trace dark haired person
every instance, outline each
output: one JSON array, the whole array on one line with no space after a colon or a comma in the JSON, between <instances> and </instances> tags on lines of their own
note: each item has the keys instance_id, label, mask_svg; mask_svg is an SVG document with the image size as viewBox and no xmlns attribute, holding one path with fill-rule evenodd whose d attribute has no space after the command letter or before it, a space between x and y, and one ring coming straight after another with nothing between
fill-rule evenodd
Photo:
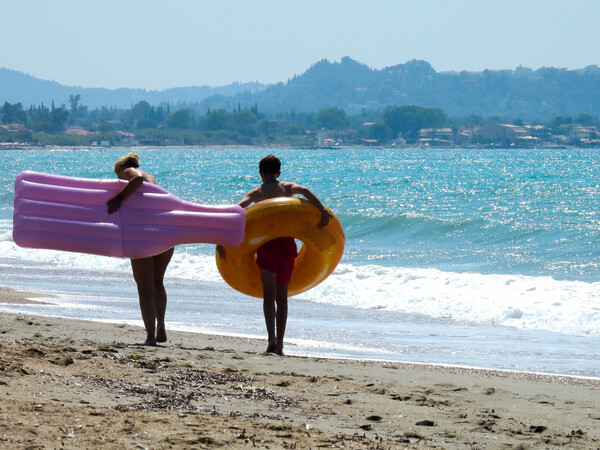
<instances>
[{"instance_id":1,"label":"dark haired person","mask_svg":"<svg viewBox=\"0 0 600 450\"><path fill-rule=\"evenodd\" d=\"M297 255L297 247L293 237L282 237L268 242L257 250L257 264L260 269L261 278L263 289L263 308L268 336L268 343L267 352L283 355L283 343L287 320L288 309L287 298L288 286L294 266L294 261ZM247 192L238 204L244 208L254 203L277 197L291 197L295 195L302 195L321 211L321 218L317 227L322 228L328 224L330 215L316 196L307 188L293 182L278 181L281 171L281 162L275 155L267 155L259 162L259 173L263 184ZM224 259L226 251L219 245L218 250Z\"/></svg>"}]
</instances>

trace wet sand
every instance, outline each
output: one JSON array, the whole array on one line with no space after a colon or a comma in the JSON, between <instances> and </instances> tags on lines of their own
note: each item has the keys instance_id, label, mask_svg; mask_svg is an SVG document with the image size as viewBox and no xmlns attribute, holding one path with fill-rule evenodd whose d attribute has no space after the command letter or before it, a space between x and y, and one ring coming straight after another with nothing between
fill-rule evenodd
<instances>
[{"instance_id":1,"label":"wet sand","mask_svg":"<svg viewBox=\"0 0 600 450\"><path fill-rule=\"evenodd\" d=\"M265 341L169 331L167 344L155 348L135 346L146 334L138 327L25 315L0 313L0 448L215 448L219 447L242 448L426 448L468 449L499 448L600 448L600 380L427 365L276 356L264 353ZM0 303L34 301L36 296L0 288Z\"/></svg>"}]
</instances>

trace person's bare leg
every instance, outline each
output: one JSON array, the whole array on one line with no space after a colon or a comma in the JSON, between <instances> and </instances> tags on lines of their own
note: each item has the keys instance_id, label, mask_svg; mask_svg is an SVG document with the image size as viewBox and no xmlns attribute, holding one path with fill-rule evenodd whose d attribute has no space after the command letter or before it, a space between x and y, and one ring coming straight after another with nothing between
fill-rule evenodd
<instances>
[{"instance_id":1,"label":"person's bare leg","mask_svg":"<svg viewBox=\"0 0 600 450\"><path fill-rule=\"evenodd\" d=\"M283 346L288 314L288 300L287 296L288 290L288 285L277 286L277 291L276 302L277 306L276 313L276 346L275 353L282 356L283 354Z\"/></svg>"},{"instance_id":2,"label":"person's bare leg","mask_svg":"<svg viewBox=\"0 0 600 450\"><path fill-rule=\"evenodd\" d=\"M154 285L154 299L156 318L156 342L166 342L167 338L165 324L165 318L167 302L167 294L164 285L164 275L173 254L174 249L172 248L158 255L154 256L154 277L153 281Z\"/></svg>"},{"instance_id":3,"label":"person's bare leg","mask_svg":"<svg viewBox=\"0 0 600 450\"><path fill-rule=\"evenodd\" d=\"M277 339L275 333L275 322L276 314L275 303L277 291L276 280L276 273L264 269L260 270L263 289L263 310L268 336L268 343L267 352L272 353L276 351L277 345Z\"/></svg>"},{"instance_id":4,"label":"person's bare leg","mask_svg":"<svg viewBox=\"0 0 600 450\"><path fill-rule=\"evenodd\" d=\"M142 345L156 345L155 332L155 323L156 315L154 299L153 270L154 264L153 257L148 258L132 259L131 262L134 279L136 283L138 292L140 308L142 317L146 330L147 336Z\"/></svg>"}]
</instances>

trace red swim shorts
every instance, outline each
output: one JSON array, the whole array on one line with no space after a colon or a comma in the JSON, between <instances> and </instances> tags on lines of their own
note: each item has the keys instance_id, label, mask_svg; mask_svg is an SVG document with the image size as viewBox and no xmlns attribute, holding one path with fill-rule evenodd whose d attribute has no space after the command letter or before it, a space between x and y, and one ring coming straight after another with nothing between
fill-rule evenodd
<instances>
[{"instance_id":1,"label":"red swim shorts","mask_svg":"<svg viewBox=\"0 0 600 450\"><path fill-rule=\"evenodd\" d=\"M288 237L281 237L268 242L259 248L257 252L257 265L262 269L267 270L276 274L276 281L277 285L284 286L289 284L294 266L294 261L297 255L297 247L294 238Z\"/></svg>"}]
</instances>

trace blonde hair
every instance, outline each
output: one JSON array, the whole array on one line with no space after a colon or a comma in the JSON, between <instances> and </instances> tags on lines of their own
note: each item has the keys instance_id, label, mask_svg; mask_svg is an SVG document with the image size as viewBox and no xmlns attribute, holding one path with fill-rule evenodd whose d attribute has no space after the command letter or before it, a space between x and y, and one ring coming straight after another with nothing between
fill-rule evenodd
<instances>
[{"instance_id":1,"label":"blonde hair","mask_svg":"<svg viewBox=\"0 0 600 450\"><path fill-rule=\"evenodd\" d=\"M120 158L115 162L114 169L115 173L122 169L131 167L138 168L140 164L140 158L138 154L134 153L128 153L128 154Z\"/></svg>"}]
</instances>

